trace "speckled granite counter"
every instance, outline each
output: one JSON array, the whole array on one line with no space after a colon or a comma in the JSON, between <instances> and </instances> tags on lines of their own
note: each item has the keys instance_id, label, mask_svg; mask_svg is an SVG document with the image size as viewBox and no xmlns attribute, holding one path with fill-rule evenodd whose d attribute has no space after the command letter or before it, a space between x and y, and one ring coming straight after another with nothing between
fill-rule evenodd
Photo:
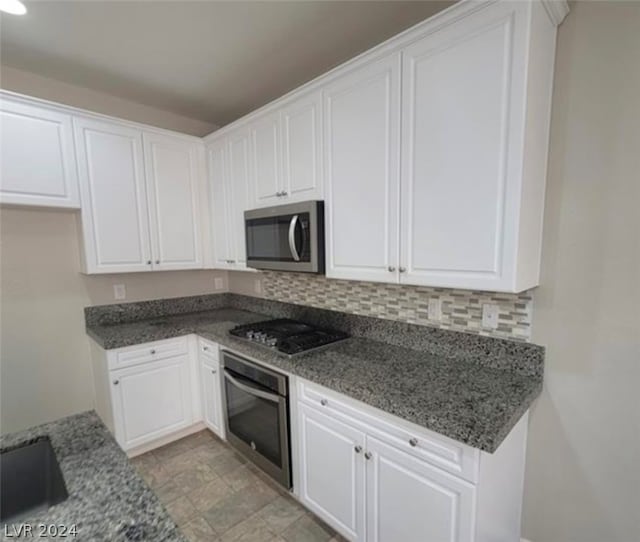
<instances>
[{"instance_id":1,"label":"speckled granite counter","mask_svg":"<svg viewBox=\"0 0 640 542\"><path fill-rule=\"evenodd\" d=\"M267 306L257 301L251 305L243 295L233 303L243 307L250 306L267 311L261 313L227 307L213 308L209 305L199 312L160 316L156 304L151 318L121 322L110 312L105 319L92 312L87 319L87 331L105 350L194 333L265 364L307 379L409 421L484 451L493 452L542 390L542 362L545 352L541 347L461 333L383 321L324 311L306 312L301 315L278 304ZM274 317L292 317L350 331L355 337L319 350L291 358L257 345L231 337L227 331L236 325ZM117 310L131 313L130 307L119 305ZM149 316L148 312L138 311L138 316ZM384 342L371 337L383 338Z\"/></svg>"},{"instance_id":2,"label":"speckled granite counter","mask_svg":"<svg viewBox=\"0 0 640 542\"><path fill-rule=\"evenodd\" d=\"M37 537L36 524L77 525L77 536L69 539L84 541L124 542L128 541L187 542L157 498L136 472L107 429L94 412L85 412L21 432L0 436L0 449L10 449L43 436L49 436L61 469L69 495L67 500L44 511L22 518L19 522L34 525L34 537ZM2 540L16 540L6 534L3 525Z\"/></svg>"}]
</instances>

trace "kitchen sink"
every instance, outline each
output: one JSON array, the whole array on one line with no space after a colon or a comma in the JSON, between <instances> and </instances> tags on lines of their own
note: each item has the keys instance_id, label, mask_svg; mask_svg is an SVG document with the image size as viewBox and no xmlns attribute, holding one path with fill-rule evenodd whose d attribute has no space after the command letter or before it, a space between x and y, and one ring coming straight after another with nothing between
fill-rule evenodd
<instances>
[{"instance_id":1,"label":"kitchen sink","mask_svg":"<svg viewBox=\"0 0 640 542\"><path fill-rule=\"evenodd\" d=\"M20 517L62 502L67 499L68 495L65 483L54 451L49 438L44 437L32 442L0 453L0 522L5 523L13 521Z\"/></svg>"}]
</instances>

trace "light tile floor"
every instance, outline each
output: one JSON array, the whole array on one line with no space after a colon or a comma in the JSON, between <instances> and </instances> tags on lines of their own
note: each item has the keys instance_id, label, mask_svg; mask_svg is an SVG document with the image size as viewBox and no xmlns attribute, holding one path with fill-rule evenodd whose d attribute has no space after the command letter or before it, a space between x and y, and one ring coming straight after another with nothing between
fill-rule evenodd
<instances>
[{"instance_id":1,"label":"light tile floor","mask_svg":"<svg viewBox=\"0 0 640 542\"><path fill-rule=\"evenodd\" d=\"M202 431L132 459L134 465L163 503L188 540L192 542L336 542L344 540L329 527L295 501L287 492L209 431Z\"/></svg>"}]
</instances>

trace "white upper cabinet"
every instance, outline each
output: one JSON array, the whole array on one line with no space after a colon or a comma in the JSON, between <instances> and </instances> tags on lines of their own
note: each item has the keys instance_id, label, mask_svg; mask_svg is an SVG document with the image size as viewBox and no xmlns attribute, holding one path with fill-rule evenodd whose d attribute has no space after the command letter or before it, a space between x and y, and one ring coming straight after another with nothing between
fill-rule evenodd
<instances>
[{"instance_id":1,"label":"white upper cabinet","mask_svg":"<svg viewBox=\"0 0 640 542\"><path fill-rule=\"evenodd\" d=\"M228 142L228 177L230 198L229 207L231 212L229 226L232 230L232 249L234 256L231 263L235 268L246 269L246 251L244 217L244 211L249 210L251 205L250 177L251 173L250 156L250 137L248 128L241 128L232 133Z\"/></svg>"},{"instance_id":2,"label":"white upper cabinet","mask_svg":"<svg viewBox=\"0 0 640 542\"><path fill-rule=\"evenodd\" d=\"M231 210L229 206L231 199L231 187L228 181L228 175L227 160L228 152L226 140L220 140L207 145L207 154L209 185L209 204L210 236L212 245L212 267L223 268L230 266L234 257L232 237L233 230L231 226Z\"/></svg>"},{"instance_id":3,"label":"white upper cabinet","mask_svg":"<svg viewBox=\"0 0 640 542\"><path fill-rule=\"evenodd\" d=\"M77 117L74 121L80 180L82 208L82 226L84 245L85 269L86 273L107 273L144 271L152 269L146 187L145 187L142 131L113 123Z\"/></svg>"},{"instance_id":4,"label":"white upper cabinet","mask_svg":"<svg viewBox=\"0 0 640 542\"><path fill-rule=\"evenodd\" d=\"M286 103L280 112L282 143L282 198L289 202L322 199L322 159L321 155L322 145L322 96L320 90L304 94Z\"/></svg>"},{"instance_id":5,"label":"white upper cabinet","mask_svg":"<svg viewBox=\"0 0 640 542\"><path fill-rule=\"evenodd\" d=\"M202 268L199 213L199 174L200 162L199 149L190 141L157 133L145 133L143 138L146 168L152 244L154 259L154 269L159 270Z\"/></svg>"},{"instance_id":6,"label":"white upper cabinet","mask_svg":"<svg viewBox=\"0 0 640 542\"><path fill-rule=\"evenodd\" d=\"M0 203L67 208L76 208L80 206L71 116L47 106L25 103L20 98L2 93L0 97L0 139L2 147L2 155L0 159Z\"/></svg>"},{"instance_id":7,"label":"white upper cabinet","mask_svg":"<svg viewBox=\"0 0 640 542\"><path fill-rule=\"evenodd\" d=\"M255 206L273 205L281 196L280 134L279 113L276 111L265 115L254 122L249 127L251 142L251 161L253 177L253 186L255 202Z\"/></svg>"},{"instance_id":8,"label":"white upper cabinet","mask_svg":"<svg viewBox=\"0 0 640 542\"><path fill-rule=\"evenodd\" d=\"M397 52L378 62L363 59L346 68L324 87L327 277L388 282L439 287L518 292L538 285L556 26L564 11L553 21L542 2L496 2L474 7L464 3L398 39ZM400 70L402 74L402 96L398 96Z\"/></svg>"},{"instance_id":9,"label":"white upper cabinet","mask_svg":"<svg viewBox=\"0 0 640 542\"><path fill-rule=\"evenodd\" d=\"M225 137L209 142L207 146L210 205L210 224L213 256L210 267L239 270L247 270L244 224L244 212L252 207L253 198L250 186L251 164L251 143L250 128L243 126Z\"/></svg>"},{"instance_id":10,"label":"white upper cabinet","mask_svg":"<svg viewBox=\"0 0 640 542\"><path fill-rule=\"evenodd\" d=\"M397 280L398 252L399 145L400 125L400 54L394 53L343 74L324 88L324 168L326 183L326 273L328 277L388 282Z\"/></svg>"},{"instance_id":11,"label":"white upper cabinet","mask_svg":"<svg viewBox=\"0 0 640 542\"><path fill-rule=\"evenodd\" d=\"M400 275L402 283L436 286L496 290L518 290L534 284L516 284L514 274L518 265L537 265L537 262L519 262L515 237L520 225L520 206L532 204L518 199L522 184L524 95L527 16L530 4L510 2L495 5L444 29L426 36L403 50L402 142L401 264L406 271Z\"/></svg>"},{"instance_id":12,"label":"white upper cabinet","mask_svg":"<svg viewBox=\"0 0 640 542\"><path fill-rule=\"evenodd\" d=\"M84 253L84 271L89 274L201 268L202 261L198 199L198 180L201 174L200 155L202 146L198 140L191 141L186 137L147 132L122 124L77 116L74 120L82 205L81 209Z\"/></svg>"},{"instance_id":13,"label":"white upper cabinet","mask_svg":"<svg viewBox=\"0 0 640 542\"><path fill-rule=\"evenodd\" d=\"M322 100L320 91L305 93L266 113L260 114L250 121L249 126L251 149L251 167L252 207L262 207L306 200L322 199L321 152L321 114Z\"/></svg>"}]
</instances>

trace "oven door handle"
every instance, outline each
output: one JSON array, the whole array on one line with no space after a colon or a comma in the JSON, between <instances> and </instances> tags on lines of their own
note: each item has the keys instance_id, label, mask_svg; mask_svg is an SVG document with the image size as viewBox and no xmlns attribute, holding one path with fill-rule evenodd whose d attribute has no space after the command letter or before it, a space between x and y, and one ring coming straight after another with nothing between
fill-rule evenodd
<instances>
[{"instance_id":1,"label":"oven door handle","mask_svg":"<svg viewBox=\"0 0 640 542\"><path fill-rule=\"evenodd\" d=\"M266 400L271 402L278 403L280 402L280 396L263 391L240 382L235 378L225 369L224 372L224 377L232 384L238 388L249 394Z\"/></svg>"},{"instance_id":2,"label":"oven door handle","mask_svg":"<svg viewBox=\"0 0 640 542\"><path fill-rule=\"evenodd\" d=\"M289 247L293 257L294 261L300 261L300 257L295 243L295 229L300 215L294 215L291 219L288 232L288 237Z\"/></svg>"}]
</instances>

